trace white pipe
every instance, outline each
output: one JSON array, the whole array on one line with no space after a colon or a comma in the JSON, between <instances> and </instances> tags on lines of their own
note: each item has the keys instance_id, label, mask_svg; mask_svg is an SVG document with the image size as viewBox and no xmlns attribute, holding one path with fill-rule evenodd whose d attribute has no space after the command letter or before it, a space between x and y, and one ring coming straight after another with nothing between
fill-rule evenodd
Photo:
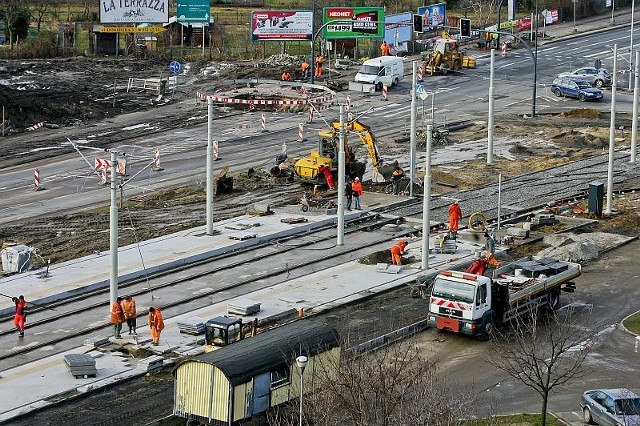
<instances>
[{"instance_id":1,"label":"white pipe","mask_svg":"<svg viewBox=\"0 0 640 426\"><path fill-rule=\"evenodd\" d=\"M416 174L416 136L417 104L416 98L417 84L417 61L413 61L412 76L411 103L411 108L410 139L410 191L409 196L414 197L414 185Z\"/></svg>"},{"instance_id":2,"label":"white pipe","mask_svg":"<svg viewBox=\"0 0 640 426\"><path fill-rule=\"evenodd\" d=\"M207 107L208 111L207 138L206 161L206 179L207 183L206 194L206 225L207 227L206 234L213 237L213 211L214 195L213 158L212 127L213 119L213 100L209 98Z\"/></svg>"},{"instance_id":3,"label":"white pipe","mask_svg":"<svg viewBox=\"0 0 640 426\"><path fill-rule=\"evenodd\" d=\"M615 105L616 95L617 73L617 44L614 44L613 67L612 85L611 100L610 136L608 169L607 190L607 207L604 213L609 215L612 213L613 203L613 167L615 147L615 112L616 114Z\"/></svg>"},{"instance_id":4,"label":"white pipe","mask_svg":"<svg viewBox=\"0 0 640 426\"><path fill-rule=\"evenodd\" d=\"M638 113L638 101L639 79L639 73L640 51L635 51L635 70L634 87L633 98L632 127L631 146L631 150L630 163L636 163L637 139Z\"/></svg>"},{"instance_id":5,"label":"white pipe","mask_svg":"<svg viewBox=\"0 0 640 426\"><path fill-rule=\"evenodd\" d=\"M494 64L495 60L494 57L495 49L492 48L490 58L490 71L489 94L488 128L487 160L486 161L487 165L493 164L493 146L494 124Z\"/></svg>"},{"instance_id":6,"label":"white pipe","mask_svg":"<svg viewBox=\"0 0 640 426\"><path fill-rule=\"evenodd\" d=\"M344 233L345 221L344 214L345 192L345 151L344 147L345 137L345 106L340 104L340 113L339 118L340 122L339 141L338 164L338 181L337 185L338 195L338 216L337 245L340 246L344 245Z\"/></svg>"}]
</instances>

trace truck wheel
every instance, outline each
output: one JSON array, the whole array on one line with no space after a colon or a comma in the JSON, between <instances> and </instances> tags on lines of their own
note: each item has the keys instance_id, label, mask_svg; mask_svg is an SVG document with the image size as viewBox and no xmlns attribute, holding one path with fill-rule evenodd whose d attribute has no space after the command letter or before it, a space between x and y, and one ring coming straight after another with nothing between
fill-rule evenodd
<instances>
[{"instance_id":1,"label":"truck wheel","mask_svg":"<svg viewBox=\"0 0 640 426\"><path fill-rule=\"evenodd\" d=\"M486 319L481 333L478 337L479 340L486 341L490 340L492 335L495 331L495 327L494 316L492 312L489 312Z\"/></svg>"},{"instance_id":2,"label":"truck wheel","mask_svg":"<svg viewBox=\"0 0 640 426\"><path fill-rule=\"evenodd\" d=\"M461 64L459 60L455 60L457 61L454 61L453 68L454 71L458 71L461 67Z\"/></svg>"},{"instance_id":3,"label":"truck wheel","mask_svg":"<svg viewBox=\"0 0 640 426\"><path fill-rule=\"evenodd\" d=\"M398 78L395 78L392 83L392 86L396 86L399 82Z\"/></svg>"},{"instance_id":4,"label":"truck wheel","mask_svg":"<svg viewBox=\"0 0 640 426\"><path fill-rule=\"evenodd\" d=\"M381 82L380 82L375 85L375 90L378 91L382 91L383 87L383 83Z\"/></svg>"}]
</instances>

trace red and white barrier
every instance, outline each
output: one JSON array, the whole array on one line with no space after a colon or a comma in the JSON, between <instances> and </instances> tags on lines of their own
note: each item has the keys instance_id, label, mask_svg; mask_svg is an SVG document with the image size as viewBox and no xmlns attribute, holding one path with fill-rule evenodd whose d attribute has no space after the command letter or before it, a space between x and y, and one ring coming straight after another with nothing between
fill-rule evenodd
<instances>
[{"instance_id":1,"label":"red and white barrier","mask_svg":"<svg viewBox=\"0 0 640 426\"><path fill-rule=\"evenodd\" d=\"M111 167L111 164L109 160L100 159L96 158L94 161L95 169L99 171L101 170L110 171ZM126 160L118 160L117 169L117 173L124 175L126 174Z\"/></svg>"},{"instance_id":2,"label":"red and white barrier","mask_svg":"<svg viewBox=\"0 0 640 426\"><path fill-rule=\"evenodd\" d=\"M298 126L298 142L302 142L305 140L304 135L304 125L303 123L299 123Z\"/></svg>"},{"instance_id":3,"label":"red and white barrier","mask_svg":"<svg viewBox=\"0 0 640 426\"><path fill-rule=\"evenodd\" d=\"M417 80L420 82L424 81L423 78L423 67L421 64L418 68L417 73Z\"/></svg>"},{"instance_id":4,"label":"red and white barrier","mask_svg":"<svg viewBox=\"0 0 640 426\"><path fill-rule=\"evenodd\" d=\"M383 101L387 101L388 100L387 95L388 89L387 85L383 85L382 92L382 99Z\"/></svg>"},{"instance_id":5,"label":"red and white barrier","mask_svg":"<svg viewBox=\"0 0 640 426\"><path fill-rule=\"evenodd\" d=\"M353 118L353 114L352 112L348 112L347 117L347 121L353 121L354 117Z\"/></svg>"},{"instance_id":6,"label":"red and white barrier","mask_svg":"<svg viewBox=\"0 0 640 426\"><path fill-rule=\"evenodd\" d=\"M261 124L262 132L265 132L266 130L266 117L265 113L262 113L261 118Z\"/></svg>"},{"instance_id":7,"label":"red and white barrier","mask_svg":"<svg viewBox=\"0 0 640 426\"><path fill-rule=\"evenodd\" d=\"M308 123L312 123L313 119L314 113L313 107L310 106L309 108L308 119Z\"/></svg>"},{"instance_id":8,"label":"red and white barrier","mask_svg":"<svg viewBox=\"0 0 640 426\"><path fill-rule=\"evenodd\" d=\"M505 42L503 42L501 46L501 58L506 58L507 50L507 43Z\"/></svg>"},{"instance_id":9,"label":"red and white barrier","mask_svg":"<svg viewBox=\"0 0 640 426\"><path fill-rule=\"evenodd\" d=\"M346 99L346 103L345 107L347 111L349 111L351 106L351 96L349 95L347 95Z\"/></svg>"},{"instance_id":10,"label":"red and white barrier","mask_svg":"<svg viewBox=\"0 0 640 426\"><path fill-rule=\"evenodd\" d=\"M36 168L34 172L34 185L33 190L37 191L41 189L40 186L40 173L38 168Z\"/></svg>"},{"instance_id":11,"label":"red and white barrier","mask_svg":"<svg viewBox=\"0 0 640 426\"><path fill-rule=\"evenodd\" d=\"M44 122L40 122L38 123L32 125L27 128L28 131L32 131L42 127L44 126Z\"/></svg>"},{"instance_id":12,"label":"red and white barrier","mask_svg":"<svg viewBox=\"0 0 640 426\"><path fill-rule=\"evenodd\" d=\"M154 171L158 171L165 170L161 167L160 158L160 150L158 149L156 149L155 154L155 160L153 169Z\"/></svg>"},{"instance_id":13,"label":"red and white barrier","mask_svg":"<svg viewBox=\"0 0 640 426\"><path fill-rule=\"evenodd\" d=\"M216 140L214 140L212 146L212 156L214 161L218 160L219 156L219 142Z\"/></svg>"},{"instance_id":14,"label":"red and white barrier","mask_svg":"<svg viewBox=\"0 0 640 426\"><path fill-rule=\"evenodd\" d=\"M282 147L282 154L285 154L286 156L287 151L287 147L286 142L283 142Z\"/></svg>"},{"instance_id":15,"label":"red and white barrier","mask_svg":"<svg viewBox=\"0 0 640 426\"><path fill-rule=\"evenodd\" d=\"M105 168L101 169L100 178L100 184L103 185L107 185L107 170L108 169Z\"/></svg>"}]
</instances>

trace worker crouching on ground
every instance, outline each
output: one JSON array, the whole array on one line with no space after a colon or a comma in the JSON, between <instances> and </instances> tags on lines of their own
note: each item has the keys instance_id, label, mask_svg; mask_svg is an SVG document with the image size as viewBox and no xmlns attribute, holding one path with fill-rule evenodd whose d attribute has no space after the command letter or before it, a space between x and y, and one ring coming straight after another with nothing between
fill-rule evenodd
<instances>
[{"instance_id":1,"label":"worker crouching on ground","mask_svg":"<svg viewBox=\"0 0 640 426\"><path fill-rule=\"evenodd\" d=\"M292 81L292 77L290 73L287 71L286 71L282 73L281 78L282 81Z\"/></svg>"},{"instance_id":2,"label":"worker crouching on ground","mask_svg":"<svg viewBox=\"0 0 640 426\"><path fill-rule=\"evenodd\" d=\"M455 235L457 235L460 220L462 216L462 212L457 200L448 208L449 220L449 227L448 229L450 234L455 238Z\"/></svg>"},{"instance_id":3,"label":"worker crouching on ground","mask_svg":"<svg viewBox=\"0 0 640 426\"><path fill-rule=\"evenodd\" d=\"M164 323L161 311L158 307L150 307L148 317L148 323L151 332L153 345L158 346L161 332L164 328Z\"/></svg>"},{"instance_id":4,"label":"worker crouching on ground","mask_svg":"<svg viewBox=\"0 0 640 426\"><path fill-rule=\"evenodd\" d=\"M402 264L402 260L401 255L403 254L405 249L408 244L405 240L401 240L393 246L392 247L390 251L391 252L392 264L395 265L401 266Z\"/></svg>"},{"instance_id":5,"label":"worker crouching on ground","mask_svg":"<svg viewBox=\"0 0 640 426\"><path fill-rule=\"evenodd\" d=\"M405 175L404 171L403 170L400 166L396 164L394 170L392 174L392 183L393 191L394 195L399 195L400 193L401 182Z\"/></svg>"}]
</instances>

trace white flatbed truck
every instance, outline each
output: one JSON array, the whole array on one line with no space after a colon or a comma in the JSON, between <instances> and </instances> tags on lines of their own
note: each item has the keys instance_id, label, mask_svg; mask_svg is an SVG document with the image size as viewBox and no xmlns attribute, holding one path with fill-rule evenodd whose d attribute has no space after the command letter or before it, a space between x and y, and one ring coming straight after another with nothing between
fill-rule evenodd
<instances>
[{"instance_id":1,"label":"white flatbed truck","mask_svg":"<svg viewBox=\"0 0 640 426\"><path fill-rule=\"evenodd\" d=\"M581 275L581 265L573 262L560 261L556 259L530 256L493 270L493 277L454 271L442 271L435 278L429 301L428 325L440 331L449 331L477 337L483 340L489 339L493 327L498 326L522 315L546 306L554 310L559 307L561 289L572 293L575 289L575 285L571 280Z\"/></svg>"}]
</instances>

